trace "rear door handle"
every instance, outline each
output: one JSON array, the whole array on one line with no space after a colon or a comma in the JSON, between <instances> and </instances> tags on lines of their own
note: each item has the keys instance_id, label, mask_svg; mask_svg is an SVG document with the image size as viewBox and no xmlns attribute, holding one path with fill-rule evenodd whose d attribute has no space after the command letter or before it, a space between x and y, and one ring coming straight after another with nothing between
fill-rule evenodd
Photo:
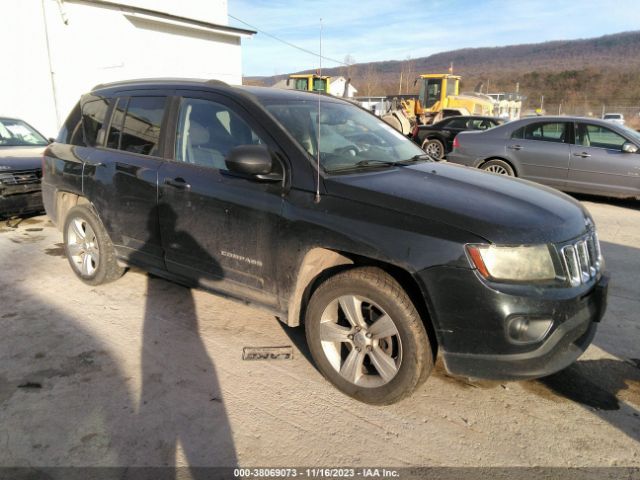
<instances>
[{"instance_id":1,"label":"rear door handle","mask_svg":"<svg viewBox=\"0 0 640 480\"><path fill-rule=\"evenodd\" d=\"M591 156L591 155L585 152L580 152L582 153L573 153L573 155L578 157L587 158Z\"/></svg>"},{"instance_id":2,"label":"rear door handle","mask_svg":"<svg viewBox=\"0 0 640 480\"><path fill-rule=\"evenodd\" d=\"M183 178L179 177L174 179L169 178L165 178L164 183L164 184L178 189L189 190L192 186L186 182Z\"/></svg>"},{"instance_id":3,"label":"rear door handle","mask_svg":"<svg viewBox=\"0 0 640 480\"><path fill-rule=\"evenodd\" d=\"M521 150L522 148L522 146L518 145L511 145L507 148L514 150Z\"/></svg>"}]
</instances>

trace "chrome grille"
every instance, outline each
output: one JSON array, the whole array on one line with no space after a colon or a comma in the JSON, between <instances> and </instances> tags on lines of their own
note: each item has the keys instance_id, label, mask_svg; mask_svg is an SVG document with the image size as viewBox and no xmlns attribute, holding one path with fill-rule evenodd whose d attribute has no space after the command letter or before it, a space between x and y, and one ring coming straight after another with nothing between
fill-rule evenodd
<instances>
[{"instance_id":1,"label":"chrome grille","mask_svg":"<svg viewBox=\"0 0 640 480\"><path fill-rule=\"evenodd\" d=\"M24 171L19 171L4 173L0 173L0 183L7 185L21 185L36 184L40 182L41 172L40 170L26 170Z\"/></svg>"},{"instance_id":2,"label":"chrome grille","mask_svg":"<svg viewBox=\"0 0 640 480\"><path fill-rule=\"evenodd\" d=\"M599 242L596 232L594 231L574 242L561 248L560 252L567 279L572 286L576 286L585 283L594 278L601 268L602 258Z\"/></svg>"}]
</instances>

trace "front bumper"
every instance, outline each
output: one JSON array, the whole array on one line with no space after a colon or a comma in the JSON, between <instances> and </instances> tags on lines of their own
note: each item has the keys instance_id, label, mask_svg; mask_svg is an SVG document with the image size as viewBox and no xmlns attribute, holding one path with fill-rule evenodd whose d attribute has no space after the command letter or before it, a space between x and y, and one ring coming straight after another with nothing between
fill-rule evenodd
<instances>
[{"instance_id":1,"label":"front bumper","mask_svg":"<svg viewBox=\"0 0 640 480\"><path fill-rule=\"evenodd\" d=\"M423 271L421 277L429 294L429 301L440 349L446 368L451 374L476 378L503 380L534 378L546 376L565 368L576 360L590 344L606 308L608 277L601 274L588 284L573 288L555 288L528 286L506 287L499 289L482 281L474 270L446 267L438 267ZM552 318L553 324L547 334L538 342L529 344L518 343L509 337L506 323L515 315Z\"/></svg>"},{"instance_id":2,"label":"front bumper","mask_svg":"<svg viewBox=\"0 0 640 480\"><path fill-rule=\"evenodd\" d=\"M29 213L39 212L44 210L42 195L39 189L38 190L25 193L14 194L5 196L0 193L0 216L21 215Z\"/></svg>"}]
</instances>

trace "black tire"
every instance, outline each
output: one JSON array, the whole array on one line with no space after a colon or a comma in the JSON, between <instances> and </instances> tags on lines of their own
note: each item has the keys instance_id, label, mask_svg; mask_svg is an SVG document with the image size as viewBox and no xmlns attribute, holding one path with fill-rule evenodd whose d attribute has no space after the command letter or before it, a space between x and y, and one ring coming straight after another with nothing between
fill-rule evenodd
<instances>
[{"instance_id":1,"label":"black tire","mask_svg":"<svg viewBox=\"0 0 640 480\"><path fill-rule=\"evenodd\" d=\"M494 159L488 161L481 165L481 170L487 171L498 174L510 176L516 176L513 168L508 162L498 159Z\"/></svg>"},{"instance_id":2,"label":"black tire","mask_svg":"<svg viewBox=\"0 0 640 480\"><path fill-rule=\"evenodd\" d=\"M433 367L433 356L428 336L417 310L404 290L392 277L376 267L362 267L350 269L332 276L319 286L310 299L305 317L305 327L307 342L312 356L321 373L342 392L362 402L379 405L392 404L411 394L429 375ZM321 329L327 325L340 327L339 322L349 323L343 318L335 323L331 321L322 322L323 314L332 310L332 306L337 305L341 298L363 298L372 303L363 302L359 308L361 313L369 311L373 319L378 307L390 317L396 329L394 336L378 340L369 338L368 342L377 342L374 346L356 347L363 338L359 331L354 339L337 343L321 341ZM346 379L331 362L323 345L331 349L333 345L339 345L333 356L333 361L341 365L340 371L345 365L344 357L350 357L354 349L362 348L357 353L365 359L359 364L360 378L366 385L359 385ZM373 360L379 353L379 349L386 350L390 358L395 361L395 374L388 380L383 379ZM386 382L378 385L369 382ZM336 307L339 317L340 307ZM367 325L374 325L375 320Z\"/></svg>"},{"instance_id":3,"label":"black tire","mask_svg":"<svg viewBox=\"0 0 640 480\"><path fill-rule=\"evenodd\" d=\"M444 143L437 139L426 139L422 145L422 149L428 154L432 157L438 160L442 160L445 155L445 148Z\"/></svg>"},{"instance_id":4,"label":"black tire","mask_svg":"<svg viewBox=\"0 0 640 480\"><path fill-rule=\"evenodd\" d=\"M118 265L113 245L101 222L90 206L86 205L78 205L69 210L66 216L63 231L66 256L75 274L85 283L89 285L98 285L114 281L122 276L125 269ZM84 232L86 240L80 247L82 236L77 233L79 231ZM86 260L88 268L84 269Z\"/></svg>"}]
</instances>

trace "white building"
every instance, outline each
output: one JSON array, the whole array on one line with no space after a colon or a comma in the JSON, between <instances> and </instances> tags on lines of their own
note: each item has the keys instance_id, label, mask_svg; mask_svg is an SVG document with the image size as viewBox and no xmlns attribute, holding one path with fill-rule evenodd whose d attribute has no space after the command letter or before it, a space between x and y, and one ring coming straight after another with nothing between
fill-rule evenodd
<instances>
[{"instance_id":1,"label":"white building","mask_svg":"<svg viewBox=\"0 0 640 480\"><path fill-rule=\"evenodd\" d=\"M347 91L345 93L345 88L347 80L342 75L337 77L333 77L329 85L329 93L334 96L343 97L353 98L357 93L358 91L350 82L347 87Z\"/></svg>"},{"instance_id":2,"label":"white building","mask_svg":"<svg viewBox=\"0 0 640 480\"><path fill-rule=\"evenodd\" d=\"M347 84L347 80L342 76L337 77L330 77L329 88L328 94L338 97L346 97L351 98L355 96L358 90L349 82L345 96L345 87ZM287 78L278 81L272 86L276 88L289 89L295 89L295 82Z\"/></svg>"},{"instance_id":3,"label":"white building","mask_svg":"<svg viewBox=\"0 0 640 480\"><path fill-rule=\"evenodd\" d=\"M31 124L47 136L54 136L79 97L97 84L124 79L159 77L183 77L218 79L231 84L240 84L242 80L241 55L241 39L249 37L256 32L227 26L227 0L2 0L2 13L0 17L0 44L4 45L0 81L0 116L18 117Z\"/></svg>"}]
</instances>

